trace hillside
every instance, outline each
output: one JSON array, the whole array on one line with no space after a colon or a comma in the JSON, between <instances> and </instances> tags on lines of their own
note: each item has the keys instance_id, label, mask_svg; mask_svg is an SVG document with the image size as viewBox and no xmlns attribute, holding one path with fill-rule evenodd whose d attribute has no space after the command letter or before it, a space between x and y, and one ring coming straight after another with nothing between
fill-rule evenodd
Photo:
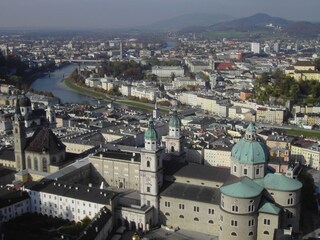
<instances>
[{"instance_id":1,"label":"hillside","mask_svg":"<svg viewBox=\"0 0 320 240\"><path fill-rule=\"evenodd\" d=\"M169 31L175 31L186 28L194 26L200 27L203 26L209 26L217 23L232 20L230 19L234 19L228 15L220 14L219 14L197 13L199 14L188 14L172 18L169 19L156 22L146 27L147 28L158 30Z\"/></svg>"},{"instance_id":2,"label":"hillside","mask_svg":"<svg viewBox=\"0 0 320 240\"><path fill-rule=\"evenodd\" d=\"M284 26L290 23L292 23L291 22L285 19L277 17L272 17L266 14L260 13L259 13L252 16L243 18L236 19L231 21L218 23L209 27L208 30L214 31L229 30L251 30L257 28L263 27L267 24L272 24L278 26Z\"/></svg>"}]
</instances>

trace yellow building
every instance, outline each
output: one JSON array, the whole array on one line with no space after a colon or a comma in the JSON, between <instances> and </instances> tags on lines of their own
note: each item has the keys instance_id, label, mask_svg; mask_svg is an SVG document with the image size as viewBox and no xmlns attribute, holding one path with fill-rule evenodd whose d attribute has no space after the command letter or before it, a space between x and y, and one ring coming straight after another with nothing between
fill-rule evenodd
<instances>
[{"instance_id":1,"label":"yellow building","mask_svg":"<svg viewBox=\"0 0 320 240\"><path fill-rule=\"evenodd\" d=\"M302 145L304 144L295 144L291 145L291 159L296 161L300 161L301 163L311 167L315 169L319 170L320 154L319 147L315 147L316 143L314 143L314 146L306 147Z\"/></svg>"}]
</instances>

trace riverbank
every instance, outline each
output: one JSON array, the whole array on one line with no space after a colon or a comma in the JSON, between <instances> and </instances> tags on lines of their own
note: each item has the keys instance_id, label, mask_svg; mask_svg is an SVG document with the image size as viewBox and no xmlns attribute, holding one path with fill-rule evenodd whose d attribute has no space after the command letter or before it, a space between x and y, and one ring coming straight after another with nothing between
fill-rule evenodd
<instances>
[{"instance_id":1,"label":"riverbank","mask_svg":"<svg viewBox=\"0 0 320 240\"><path fill-rule=\"evenodd\" d=\"M67 79L62 80L66 87L76 92L84 95L87 96L100 99L111 100L115 103L121 104L145 110L152 111L154 108L153 104L143 103L135 101L123 99L120 99L116 97L107 95L103 93L100 93L85 87L80 86L74 83L70 78L65 78ZM160 111L163 113L168 113L169 111L170 110L166 109L160 107Z\"/></svg>"}]
</instances>

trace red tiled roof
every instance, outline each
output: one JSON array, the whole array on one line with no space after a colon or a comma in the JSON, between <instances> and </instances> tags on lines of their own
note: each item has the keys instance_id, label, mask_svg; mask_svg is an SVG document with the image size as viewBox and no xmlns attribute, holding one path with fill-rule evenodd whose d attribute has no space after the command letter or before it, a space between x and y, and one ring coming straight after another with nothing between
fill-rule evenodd
<instances>
[{"instance_id":1,"label":"red tiled roof","mask_svg":"<svg viewBox=\"0 0 320 240\"><path fill-rule=\"evenodd\" d=\"M214 69L219 70L227 70L234 69L236 67L234 63L232 62L224 62L220 63L217 63L216 68Z\"/></svg>"}]
</instances>

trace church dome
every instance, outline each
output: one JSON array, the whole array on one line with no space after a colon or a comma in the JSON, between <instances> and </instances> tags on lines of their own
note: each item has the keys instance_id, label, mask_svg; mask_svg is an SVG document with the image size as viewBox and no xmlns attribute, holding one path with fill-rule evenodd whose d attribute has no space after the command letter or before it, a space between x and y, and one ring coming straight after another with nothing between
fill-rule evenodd
<instances>
[{"instance_id":1,"label":"church dome","mask_svg":"<svg viewBox=\"0 0 320 240\"><path fill-rule=\"evenodd\" d=\"M149 126L144 135L145 139L155 139L155 141L158 137L158 135L154 127L153 119L154 118L150 117L149 122Z\"/></svg>"},{"instance_id":2,"label":"church dome","mask_svg":"<svg viewBox=\"0 0 320 240\"><path fill-rule=\"evenodd\" d=\"M20 107L31 107L31 102L29 98L24 95L23 96L19 98L19 103Z\"/></svg>"},{"instance_id":3,"label":"church dome","mask_svg":"<svg viewBox=\"0 0 320 240\"><path fill-rule=\"evenodd\" d=\"M252 123L250 123L246 130L246 133L244 138L240 140L237 144L234 145L231 152L231 159L234 161L239 161L240 163L247 164L253 164L266 163L269 159L269 152L265 145L263 143L256 140L256 132L255 128Z\"/></svg>"},{"instance_id":4,"label":"church dome","mask_svg":"<svg viewBox=\"0 0 320 240\"><path fill-rule=\"evenodd\" d=\"M170 117L169 122L169 127L174 128L181 128L181 121L178 116L177 114L177 110L175 109L173 109L173 115Z\"/></svg>"}]
</instances>

